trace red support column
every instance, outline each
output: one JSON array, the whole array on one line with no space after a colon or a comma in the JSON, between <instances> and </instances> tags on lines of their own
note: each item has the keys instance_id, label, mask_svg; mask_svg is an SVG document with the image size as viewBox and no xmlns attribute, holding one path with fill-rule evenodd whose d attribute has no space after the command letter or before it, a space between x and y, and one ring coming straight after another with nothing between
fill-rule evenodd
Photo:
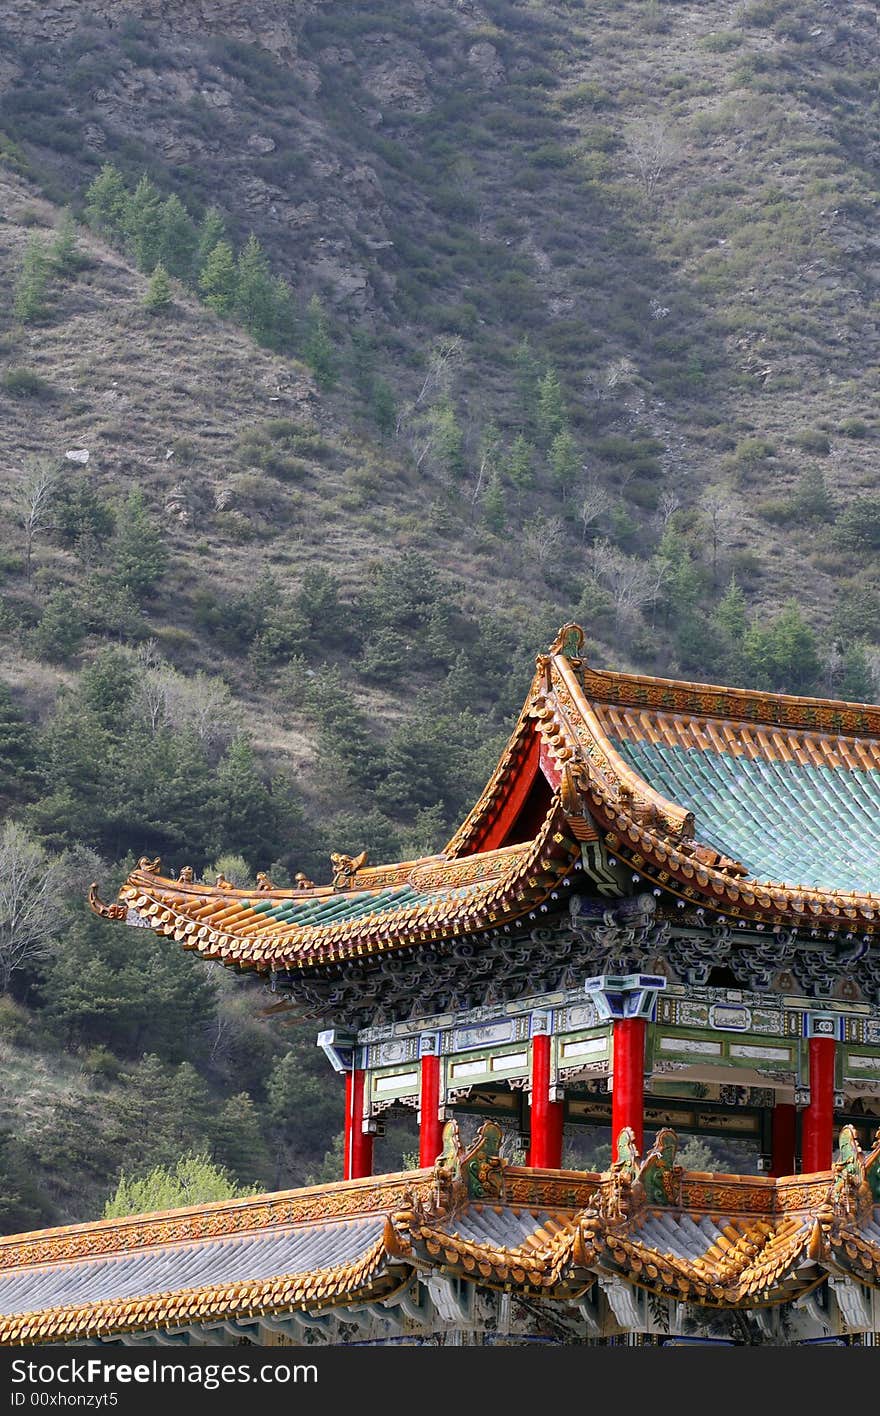
<instances>
[{"instance_id":1,"label":"red support column","mask_svg":"<svg viewBox=\"0 0 880 1416\"><path fill-rule=\"evenodd\" d=\"M551 1039L548 1033L534 1035L532 1042L531 1115L531 1141L527 1164L533 1168L560 1169L562 1158L563 1103L550 1101L550 1073Z\"/></svg>"},{"instance_id":2,"label":"red support column","mask_svg":"<svg viewBox=\"0 0 880 1416\"><path fill-rule=\"evenodd\" d=\"M421 1059L419 1161L421 1167L432 1167L442 1151L442 1135L443 1125L439 1117L440 1073L440 1057L432 1053L425 1053Z\"/></svg>"},{"instance_id":3,"label":"red support column","mask_svg":"<svg viewBox=\"0 0 880 1416\"><path fill-rule=\"evenodd\" d=\"M365 1072L359 1068L346 1072L344 1147L344 1180L363 1178L372 1175L373 1155L373 1136L363 1133L363 1107Z\"/></svg>"},{"instance_id":4,"label":"red support column","mask_svg":"<svg viewBox=\"0 0 880 1416\"><path fill-rule=\"evenodd\" d=\"M834 1101L836 1039L826 1036L814 1036L809 1039L809 1066L810 1102L802 1114L802 1174L813 1174L831 1169L833 1156Z\"/></svg>"},{"instance_id":5,"label":"red support column","mask_svg":"<svg viewBox=\"0 0 880 1416\"><path fill-rule=\"evenodd\" d=\"M771 1155L770 1175L774 1177L793 1174L795 1170L797 1108L792 1104L777 1103L774 1107L772 1114Z\"/></svg>"},{"instance_id":6,"label":"red support column","mask_svg":"<svg viewBox=\"0 0 880 1416\"><path fill-rule=\"evenodd\" d=\"M646 1022L643 1017L615 1018L613 1026L612 1138L612 1158L617 1159L617 1139L622 1129L629 1126L635 1134L637 1148L641 1153L643 1145L644 1075Z\"/></svg>"}]
</instances>

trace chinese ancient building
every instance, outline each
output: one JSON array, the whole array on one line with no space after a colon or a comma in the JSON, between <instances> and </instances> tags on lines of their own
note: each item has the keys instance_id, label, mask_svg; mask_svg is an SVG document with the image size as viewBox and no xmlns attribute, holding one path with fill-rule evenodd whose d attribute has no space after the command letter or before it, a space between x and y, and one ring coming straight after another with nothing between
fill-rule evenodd
<instances>
[{"instance_id":1,"label":"chinese ancient building","mask_svg":"<svg viewBox=\"0 0 880 1416\"><path fill-rule=\"evenodd\" d=\"M0 1239L0 1305L3 1341L146 1343L823 1343L874 1344L880 1318L880 708L598 671L584 660L582 630L569 624L539 661L523 710L484 794L440 855L386 866L334 855L331 884L278 889L263 875L254 891L207 885L143 859L109 906L92 890L92 909L266 981L279 1005L318 1021L320 1043L346 1091L344 1175L339 1184ZM750 1142L755 1173L713 1174L683 1170L675 1157L687 1134ZM420 1169L373 1177L373 1141L389 1114L416 1114ZM564 1138L609 1125L618 1157L601 1175L566 1166Z\"/></svg>"}]
</instances>

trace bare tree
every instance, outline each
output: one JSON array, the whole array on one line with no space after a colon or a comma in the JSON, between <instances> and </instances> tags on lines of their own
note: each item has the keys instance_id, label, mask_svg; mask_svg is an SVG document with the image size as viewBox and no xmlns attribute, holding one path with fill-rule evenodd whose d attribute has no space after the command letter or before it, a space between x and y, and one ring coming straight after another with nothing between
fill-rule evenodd
<instances>
[{"instance_id":1,"label":"bare tree","mask_svg":"<svg viewBox=\"0 0 880 1416\"><path fill-rule=\"evenodd\" d=\"M501 450L501 435L494 422L490 422L484 429L479 440L478 451L479 460L476 478L470 495L471 503L475 504L482 498L484 487L496 469Z\"/></svg>"},{"instance_id":2,"label":"bare tree","mask_svg":"<svg viewBox=\"0 0 880 1416\"><path fill-rule=\"evenodd\" d=\"M713 585L717 585L719 555L721 548L729 543L730 534L737 520L737 507L733 498L723 488L709 487L701 500L701 507L708 519Z\"/></svg>"},{"instance_id":3,"label":"bare tree","mask_svg":"<svg viewBox=\"0 0 880 1416\"><path fill-rule=\"evenodd\" d=\"M460 335L441 337L431 348L423 382L415 399L402 405L396 422L395 435L399 436L415 411L421 407L437 392L448 392L452 372L463 354L463 342Z\"/></svg>"},{"instance_id":4,"label":"bare tree","mask_svg":"<svg viewBox=\"0 0 880 1416\"><path fill-rule=\"evenodd\" d=\"M545 518L537 514L523 527L522 544L529 556L537 561L539 566L543 569L560 543L563 537L563 523L560 517Z\"/></svg>"},{"instance_id":5,"label":"bare tree","mask_svg":"<svg viewBox=\"0 0 880 1416\"><path fill-rule=\"evenodd\" d=\"M56 474L42 462L26 464L20 478L13 491L11 501L16 521L24 533L26 577L31 580L33 543L37 533L46 527L55 487Z\"/></svg>"},{"instance_id":6,"label":"bare tree","mask_svg":"<svg viewBox=\"0 0 880 1416\"><path fill-rule=\"evenodd\" d=\"M658 506L658 516L663 530L665 531L675 513L681 507L681 501L677 493L667 489L660 495Z\"/></svg>"},{"instance_id":7,"label":"bare tree","mask_svg":"<svg viewBox=\"0 0 880 1416\"><path fill-rule=\"evenodd\" d=\"M185 677L172 667L161 662L142 671L138 680L137 706L148 731L153 735L165 728L192 732L203 747L221 750L232 740L240 726L238 713L225 680L199 672L191 677Z\"/></svg>"},{"instance_id":8,"label":"bare tree","mask_svg":"<svg viewBox=\"0 0 880 1416\"><path fill-rule=\"evenodd\" d=\"M664 175L679 159L682 153L682 145L678 138L661 118L649 117L633 123L627 132L626 139L627 150L633 162L648 202L653 204L659 182Z\"/></svg>"},{"instance_id":9,"label":"bare tree","mask_svg":"<svg viewBox=\"0 0 880 1416\"><path fill-rule=\"evenodd\" d=\"M645 605L653 602L657 597L665 576L665 567L655 559L648 561L628 555L613 545L607 539L596 542L591 549L590 556L596 578L605 585L612 598L618 618L621 622L631 622Z\"/></svg>"},{"instance_id":10,"label":"bare tree","mask_svg":"<svg viewBox=\"0 0 880 1416\"><path fill-rule=\"evenodd\" d=\"M595 523L609 510L611 503L611 498L606 489L596 482L591 480L584 489L581 498L579 509L579 515L582 525L582 539L585 540L589 527Z\"/></svg>"},{"instance_id":11,"label":"bare tree","mask_svg":"<svg viewBox=\"0 0 880 1416\"><path fill-rule=\"evenodd\" d=\"M43 848L17 823L7 820L0 835L0 992L7 992L13 973L41 955L57 924L60 875L58 863L49 859Z\"/></svg>"}]
</instances>

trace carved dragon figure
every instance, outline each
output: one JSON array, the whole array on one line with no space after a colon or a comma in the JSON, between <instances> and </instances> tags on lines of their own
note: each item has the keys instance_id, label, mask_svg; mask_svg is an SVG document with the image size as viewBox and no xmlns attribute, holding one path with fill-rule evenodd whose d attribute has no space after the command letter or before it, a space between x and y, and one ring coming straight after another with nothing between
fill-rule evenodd
<instances>
[{"instance_id":1,"label":"carved dragon figure","mask_svg":"<svg viewBox=\"0 0 880 1416\"><path fill-rule=\"evenodd\" d=\"M873 1137L873 1148L865 1159L865 1167L866 1179L871 1191L873 1202L880 1205L880 1127Z\"/></svg>"},{"instance_id":2,"label":"carved dragon figure","mask_svg":"<svg viewBox=\"0 0 880 1416\"><path fill-rule=\"evenodd\" d=\"M491 1120L483 1123L469 1148L463 1146L457 1121L453 1119L444 1124L441 1154L435 1164L435 1173L438 1208L446 1212L456 1209L468 1199L497 1198L503 1197L505 1160L500 1155L502 1128Z\"/></svg>"},{"instance_id":3,"label":"carved dragon figure","mask_svg":"<svg viewBox=\"0 0 880 1416\"><path fill-rule=\"evenodd\" d=\"M664 1206L677 1204L679 1200L682 1167L675 1164L678 1147L678 1137L672 1129L664 1127L657 1134L654 1145L645 1158L637 1176L644 1189L646 1201L649 1205Z\"/></svg>"},{"instance_id":4,"label":"carved dragon figure","mask_svg":"<svg viewBox=\"0 0 880 1416\"><path fill-rule=\"evenodd\" d=\"M874 1202L874 1188L878 1179L876 1171L879 1146L871 1153L874 1169L870 1180L868 1166L860 1145L855 1127L848 1124L841 1128L838 1141L838 1156L832 1167L831 1205L835 1214L859 1218Z\"/></svg>"},{"instance_id":5,"label":"carved dragon figure","mask_svg":"<svg viewBox=\"0 0 880 1416\"><path fill-rule=\"evenodd\" d=\"M368 853L365 849L358 856L354 857L341 853L332 853L330 858L333 869L332 884L333 888L338 890L350 888L358 871L367 863Z\"/></svg>"}]
</instances>

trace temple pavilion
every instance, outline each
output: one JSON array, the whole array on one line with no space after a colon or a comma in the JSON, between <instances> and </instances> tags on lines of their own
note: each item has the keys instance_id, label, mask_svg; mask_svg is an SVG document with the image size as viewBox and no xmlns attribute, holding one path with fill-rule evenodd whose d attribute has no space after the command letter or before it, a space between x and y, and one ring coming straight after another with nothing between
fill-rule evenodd
<instances>
[{"instance_id":1,"label":"temple pavilion","mask_svg":"<svg viewBox=\"0 0 880 1416\"><path fill-rule=\"evenodd\" d=\"M387 866L336 854L330 883L279 890L262 874L255 890L206 885L142 858L111 905L90 892L94 911L266 981L278 1006L315 1020L319 1043L345 1088L344 1175L337 1184L0 1239L0 1332L5 1343L257 1343L876 1344L880 1320L880 708L595 670L584 659L582 629L567 624L538 663L521 715L484 793L441 854ZM389 1117L409 1111L418 1118L419 1169L373 1176L373 1141ZM684 1135L738 1139L754 1160L741 1175L687 1171L676 1159ZM611 1127L616 1158L602 1174L565 1166L564 1141L597 1126Z\"/></svg>"}]
</instances>

